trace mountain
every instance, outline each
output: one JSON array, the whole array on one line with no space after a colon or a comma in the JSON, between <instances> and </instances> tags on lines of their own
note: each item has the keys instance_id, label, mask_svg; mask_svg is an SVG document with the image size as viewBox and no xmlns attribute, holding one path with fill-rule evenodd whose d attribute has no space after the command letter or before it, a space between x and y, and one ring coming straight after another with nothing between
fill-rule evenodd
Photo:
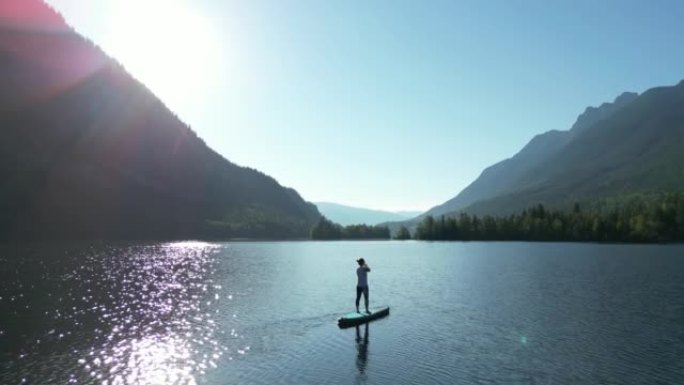
<instances>
[{"instance_id":1,"label":"mountain","mask_svg":"<svg viewBox=\"0 0 684 385\"><path fill-rule=\"evenodd\" d=\"M212 150L148 90L101 50L69 28L60 15L40 0L4 0L0 5L0 168L0 239L169 239L207 237L305 237L320 216L315 206L303 200L296 191L281 186L274 179L255 170L235 165Z\"/></svg>"},{"instance_id":2,"label":"mountain","mask_svg":"<svg viewBox=\"0 0 684 385\"><path fill-rule=\"evenodd\" d=\"M420 212L402 211L404 212L392 212L353 207L334 203L324 202L315 202L318 209L324 216L333 221L344 226L358 224L376 225L384 222L393 221L400 221L412 218L420 214Z\"/></svg>"},{"instance_id":3,"label":"mountain","mask_svg":"<svg viewBox=\"0 0 684 385\"><path fill-rule=\"evenodd\" d=\"M403 217L408 218L412 218L416 217L422 213L424 212L420 211L397 211L393 213L395 213Z\"/></svg>"},{"instance_id":4,"label":"mountain","mask_svg":"<svg viewBox=\"0 0 684 385\"><path fill-rule=\"evenodd\" d=\"M485 169L479 177L454 198L428 211L425 215L439 216L463 211L476 214L507 215L541 203L548 206L565 207L577 202L624 194L642 192L677 191L684 189L684 151L684 82L675 86L653 88L640 95L633 93L623 93L611 103L605 103L598 108L588 107L569 131L552 131L536 136L515 156Z\"/></svg>"},{"instance_id":5,"label":"mountain","mask_svg":"<svg viewBox=\"0 0 684 385\"><path fill-rule=\"evenodd\" d=\"M452 212L460 211L477 202L493 198L522 188L520 181L524 179L529 170L544 165L549 158L558 152L576 136L585 131L589 127L614 113L637 98L638 94L626 92L616 98L613 103L605 103L597 108L589 107L578 118L576 122L569 131L563 131L553 130L536 136L514 156L493 165L484 170L479 177L455 197L446 202L427 211L424 215L440 216Z\"/></svg>"}]
</instances>

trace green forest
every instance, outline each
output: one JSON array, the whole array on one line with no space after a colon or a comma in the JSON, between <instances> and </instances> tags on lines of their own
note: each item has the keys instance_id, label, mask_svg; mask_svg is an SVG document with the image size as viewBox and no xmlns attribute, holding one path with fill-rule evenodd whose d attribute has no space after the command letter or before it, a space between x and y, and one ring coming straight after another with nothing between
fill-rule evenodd
<instances>
[{"instance_id":1,"label":"green forest","mask_svg":"<svg viewBox=\"0 0 684 385\"><path fill-rule=\"evenodd\" d=\"M370 226L366 224L342 226L329 220L322 216L319 221L311 230L310 237L314 240L339 240L384 239L390 239L390 232L388 228L384 226Z\"/></svg>"},{"instance_id":2,"label":"green forest","mask_svg":"<svg viewBox=\"0 0 684 385\"><path fill-rule=\"evenodd\" d=\"M454 217L442 216L436 219L430 216L423 219L418 225L413 235L413 239L426 240L504 240L537 241L642 242L684 242L684 193L679 193L645 194L637 194L601 200L584 205L576 204L570 210L550 210L541 205L525 210L518 214L502 217L468 215L464 213Z\"/></svg>"}]
</instances>

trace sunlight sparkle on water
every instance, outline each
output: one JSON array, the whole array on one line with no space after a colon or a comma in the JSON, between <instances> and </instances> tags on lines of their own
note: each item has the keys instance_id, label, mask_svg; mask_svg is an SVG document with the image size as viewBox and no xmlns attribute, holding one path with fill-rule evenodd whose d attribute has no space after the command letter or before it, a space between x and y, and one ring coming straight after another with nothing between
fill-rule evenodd
<instances>
[{"instance_id":1,"label":"sunlight sparkle on water","mask_svg":"<svg viewBox=\"0 0 684 385\"><path fill-rule=\"evenodd\" d=\"M163 244L162 247L168 248L179 249L196 249L209 250L221 247L219 245L200 241L180 241L178 242L171 242Z\"/></svg>"},{"instance_id":2,"label":"sunlight sparkle on water","mask_svg":"<svg viewBox=\"0 0 684 385\"><path fill-rule=\"evenodd\" d=\"M87 374L107 385L150 384L177 384L194 385L207 368L216 366L216 360L223 355L225 349L219 344L215 336L217 325L212 318L213 309L218 298L212 278L214 270L213 245L199 242L178 242L159 246L134 248L128 258L121 260L109 259L105 270L108 275L113 301L105 306L95 305L102 326L94 331L103 336L78 361ZM91 301L84 296L83 301ZM209 303L208 298L215 299Z\"/></svg>"}]
</instances>

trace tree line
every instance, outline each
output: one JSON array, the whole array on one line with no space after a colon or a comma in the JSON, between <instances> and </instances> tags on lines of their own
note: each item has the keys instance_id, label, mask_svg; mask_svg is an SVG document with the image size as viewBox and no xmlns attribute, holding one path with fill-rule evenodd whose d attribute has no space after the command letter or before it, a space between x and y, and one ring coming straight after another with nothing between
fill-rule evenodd
<instances>
[{"instance_id":1,"label":"tree line","mask_svg":"<svg viewBox=\"0 0 684 385\"><path fill-rule=\"evenodd\" d=\"M346 239L350 240L359 239L390 239L390 232L388 228L384 226L371 226L363 224L355 225L342 226L329 220L322 216L319 221L311 230L311 239L318 240L337 240Z\"/></svg>"},{"instance_id":2,"label":"tree line","mask_svg":"<svg viewBox=\"0 0 684 385\"><path fill-rule=\"evenodd\" d=\"M412 235L413 239L426 240L500 240L523 241L656 242L684 242L684 193L647 194L638 194L601 200L589 204L583 210L578 203L568 210L549 210L541 204L514 215L499 217L470 215L465 213L455 216L435 218L429 215L420 222ZM407 239L408 229L402 228L396 238Z\"/></svg>"}]
</instances>

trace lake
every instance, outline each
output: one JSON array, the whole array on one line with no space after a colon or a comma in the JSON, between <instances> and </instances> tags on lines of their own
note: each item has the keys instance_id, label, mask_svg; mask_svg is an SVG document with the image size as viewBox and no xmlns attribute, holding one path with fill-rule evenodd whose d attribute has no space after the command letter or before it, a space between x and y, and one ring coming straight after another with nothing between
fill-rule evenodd
<instances>
[{"instance_id":1,"label":"lake","mask_svg":"<svg viewBox=\"0 0 684 385\"><path fill-rule=\"evenodd\" d=\"M684 384L684 245L618 245L494 242L449 243L379 241L375 242L260 242L210 243L22 245L0 246L0 384L454 384ZM391 305L390 316L358 328L338 329L336 319L344 313L354 310L356 258L364 257L372 270L369 276L371 306Z\"/></svg>"}]
</instances>

